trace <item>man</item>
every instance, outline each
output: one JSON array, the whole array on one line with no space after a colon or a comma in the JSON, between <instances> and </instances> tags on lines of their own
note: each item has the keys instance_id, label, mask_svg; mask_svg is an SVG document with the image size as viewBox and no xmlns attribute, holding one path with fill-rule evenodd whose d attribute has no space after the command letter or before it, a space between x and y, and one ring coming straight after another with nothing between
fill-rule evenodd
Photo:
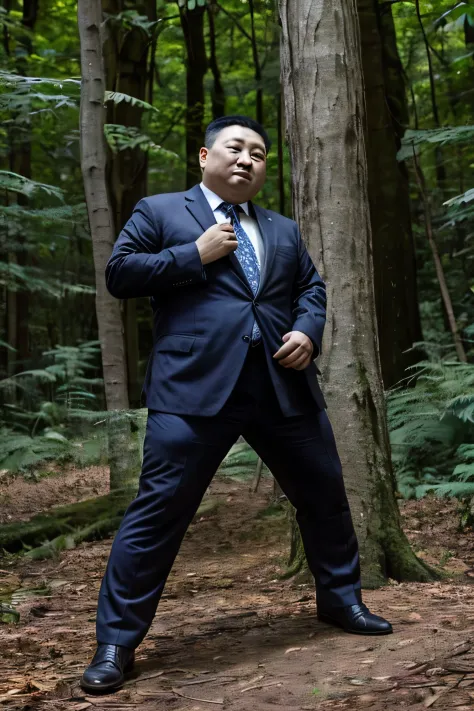
<instances>
[{"instance_id":1,"label":"man","mask_svg":"<svg viewBox=\"0 0 474 711\"><path fill-rule=\"evenodd\" d=\"M352 633L387 634L393 630L387 621L370 613L361 598L358 548L344 487L340 462L313 360L319 355L326 316L326 288L311 260L294 221L250 202L264 185L270 141L263 127L243 115L216 119L207 128L204 147L199 150L203 181L186 192L151 196L140 201L119 236L106 269L107 288L119 299L150 296L154 314L154 342L144 386L148 418L138 495L127 510L115 539L100 590L97 615L97 650L80 683L87 691L98 692L117 690L134 661L134 651L148 631L181 541L219 464L240 435L256 450L275 476L295 509L309 566L315 578L318 618Z\"/></svg>"}]
</instances>

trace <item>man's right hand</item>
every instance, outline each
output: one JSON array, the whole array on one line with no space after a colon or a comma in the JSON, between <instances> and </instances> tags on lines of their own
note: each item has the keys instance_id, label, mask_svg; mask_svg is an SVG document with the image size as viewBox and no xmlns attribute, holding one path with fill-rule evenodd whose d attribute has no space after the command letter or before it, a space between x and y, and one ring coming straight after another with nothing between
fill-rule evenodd
<instances>
[{"instance_id":1,"label":"man's right hand","mask_svg":"<svg viewBox=\"0 0 474 711\"><path fill-rule=\"evenodd\" d=\"M203 265L213 262L223 257L236 250L238 246L238 242L232 225L227 223L213 225L200 236L196 241L196 245L198 249L201 259Z\"/></svg>"}]
</instances>

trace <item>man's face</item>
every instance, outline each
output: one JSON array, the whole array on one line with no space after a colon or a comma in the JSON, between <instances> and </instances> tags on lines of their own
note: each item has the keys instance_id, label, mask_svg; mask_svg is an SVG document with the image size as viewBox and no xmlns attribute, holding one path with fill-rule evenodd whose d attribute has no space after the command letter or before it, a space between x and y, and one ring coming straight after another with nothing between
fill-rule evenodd
<instances>
[{"instance_id":1,"label":"man's face","mask_svg":"<svg viewBox=\"0 0 474 711\"><path fill-rule=\"evenodd\" d=\"M265 182L266 174L266 152L264 140L257 132L245 127L237 125L223 128L217 136L212 148L201 147L200 152L200 164L203 169L203 183L211 190L227 201L236 204L245 202L253 198L259 191Z\"/></svg>"}]
</instances>

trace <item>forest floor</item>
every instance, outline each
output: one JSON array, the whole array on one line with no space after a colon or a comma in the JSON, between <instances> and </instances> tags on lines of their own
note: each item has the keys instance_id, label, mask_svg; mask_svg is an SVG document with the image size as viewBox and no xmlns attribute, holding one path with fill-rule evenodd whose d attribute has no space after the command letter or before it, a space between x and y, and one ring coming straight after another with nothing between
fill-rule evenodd
<instances>
[{"instance_id":1,"label":"forest floor","mask_svg":"<svg viewBox=\"0 0 474 711\"><path fill-rule=\"evenodd\" d=\"M80 676L95 652L95 616L97 596L112 540L84 543L47 561L30 561L14 555L0 559L0 601L15 603L20 621L0 624L0 703L8 710L83 711L131 709L138 706L145 711L202 711L214 708L232 711L287 711L295 709L322 711L337 709L392 711L400 708L468 711L474 707L474 579L468 574L474 563L474 534L457 532L456 501L429 499L401 504L405 530L419 556L449 572L449 579L429 584L390 584L380 590L364 592L364 599L373 611L387 617L394 625L394 635L373 638L348 634L317 621L313 587L297 578L282 581L289 547L286 516L271 503L273 482L265 476L256 495L249 491L249 484L217 475L208 494L220 503L215 510L191 524L150 631L137 650L136 667L119 693L89 697L79 686ZM56 506L107 492L107 471L96 466L85 470L72 470L30 483L21 478L0 482L0 522L23 520Z\"/></svg>"}]
</instances>

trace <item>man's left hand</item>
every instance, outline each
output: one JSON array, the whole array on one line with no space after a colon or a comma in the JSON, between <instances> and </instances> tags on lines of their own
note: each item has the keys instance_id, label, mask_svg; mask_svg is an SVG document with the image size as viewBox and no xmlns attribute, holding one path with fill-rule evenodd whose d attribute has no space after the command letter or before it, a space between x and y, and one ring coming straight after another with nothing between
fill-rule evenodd
<instances>
[{"instance_id":1,"label":"man's left hand","mask_svg":"<svg viewBox=\"0 0 474 711\"><path fill-rule=\"evenodd\" d=\"M283 336L284 345L274 354L273 358L278 360L281 365L286 368L292 368L298 370L303 370L311 363L313 350L313 345L311 339L305 334L299 331L291 331Z\"/></svg>"}]
</instances>

